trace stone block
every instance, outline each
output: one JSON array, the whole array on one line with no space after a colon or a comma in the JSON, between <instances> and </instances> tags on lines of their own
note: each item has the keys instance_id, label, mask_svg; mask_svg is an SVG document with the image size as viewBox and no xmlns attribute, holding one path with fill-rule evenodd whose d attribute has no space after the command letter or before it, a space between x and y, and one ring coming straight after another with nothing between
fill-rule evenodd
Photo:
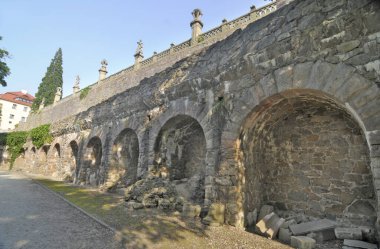
<instances>
[{"instance_id":1,"label":"stone block","mask_svg":"<svg viewBox=\"0 0 380 249\"><path fill-rule=\"evenodd\" d=\"M336 239L334 229L332 228L333 229L328 229L320 231L309 233L307 236L316 240L317 243L321 243L325 241L334 240Z\"/></svg>"},{"instance_id":2,"label":"stone block","mask_svg":"<svg viewBox=\"0 0 380 249\"><path fill-rule=\"evenodd\" d=\"M263 205L260 210L259 215L257 220L259 221L263 219L266 216L274 211L274 207L270 205Z\"/></svg>"},{"instance_id":3,"label":"stone block","mask_svg":"<svg viewBox=\"0 0 380 249\"><path fill-rule=\"evenodd\" d=\"M279 218L276 214L272 212L266 216L256 224L256 232L263 235L264 236L272 239L275 238L281 226L285 221L285 219L281 218Z\"/></svg>"},{"instance_id":4,"label":"stone block","mask_svg":"<svg viewBox=\"0 0 380 249\"><path fill-rule=\"evenodd\" d=\"M279 231L279 240L284 243L289 244L290 244L292 234L290 230L286 228L280 228Z\"/></svg>"},{"instance_id":5,"label":"stone block","mask_svg":"<svg viewBox=\"0 0 380 249\"><path fill-rule=\"evenodd\" d=\"M210 207L207 215L202 221L204 224L212 226L219 226L224 224L225 218L225 205L224 205L220 203L212 203Z\"/></svg>"},{"instance_id":6,"label":"stone block","mask_svg":"<svg viewBox=\"0 0 380 249\"><path fill-rule=\"evenodd\" d=\"M294 235L302 235L307 234L313 232L321 231L323 230L332 229L336 227L336 222L327 219L324 219L320 220L312 221L308 222L294 225L289 226L290 229Z\"/></svg>"},{"instance_id":7,"label":"stone block","mask_svg":"<svg viewBox=\"0 0 380 249\"><path fill-rule=\"evenodd\" d=\"M357 248L368 249L378 249L377 245L376 244L372 244L370 243L357 240L351 240L345 239L343 243L344 246Z\"/></svg>"},{"instance_id":8,"label":"stone block","mask_svg":"<svg viewBox=\"0 0 380 249\"><path fill-rule=\"evenodd\" d=\"M248 213L247 216L247 226L251 226L256 224L257 220L257 209L254 209L254 211Z\"/></svg>"},{"instance_id":9,"label":"stone block","mask_svg":"<svg viewBox=\"0 0 380 249\"><path fill-rule=\"evenodd\" d=\"M274 216L275 216L275 213L273 212L265 216L261 219L260 219L258 223L257 223L255 228L257 233L261 234L265 234L265 233L268 229L267 225L270 219Z\"/></svg>"},{"instance_id":10,"label":"stone block","mask_svg":"<svg viewBox=\"0 0 380 249\"><path fill-rule=\"evenodd\" d=\"M350 51L356 48L360 45L360 41L358 40L354 40L352 41L346 42L338 45L337 48L340 53L345 53Z\"/></svg>"},{"instance_id":11,"label":"stone block","mask_svg":"<svg viewBox=\"0 0 380 249\"><path fill-rule=\"evenodd\" d=\"M315 247L316 242L314 239L304 236L291 236L291 246L296 248L299 249L311 249Z\"/></svg>"},{"instance_id":12,"label":"stone block","mask_svg":"<svg viewBox=\"0 0 380 249\"><path fill-rule=\"evenodd\" d=\"M297 223L295 219L289 219L291 220L286 220L281 227L281 228L285 228L288 229L290 225L298 224Z\"/></svg>"},{"instance_id":13,"label":"stone block","mask_svg":"<svg viewBox=\"0 0 380 249\"><path fill-rule=\"evenodd\" d=\"M358 240L362 240L363 236L362 235L362 230L359 228L335 228L335 235L337 239L343 239Z\"/></svg>"}]
</instances>

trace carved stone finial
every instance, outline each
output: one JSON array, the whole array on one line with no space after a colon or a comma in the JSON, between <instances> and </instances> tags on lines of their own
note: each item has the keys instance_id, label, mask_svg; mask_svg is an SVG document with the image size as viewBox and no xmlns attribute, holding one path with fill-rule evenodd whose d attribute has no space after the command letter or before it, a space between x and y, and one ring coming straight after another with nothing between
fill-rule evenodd
<instances>
[{"instance_id":1,"label":"carved stone finial","mask_svg":"<svg viewBox=\"0 0 380 249\"><path fill-rule=\"evenodd\" d=\"M137 47L136 49L135 56L143 56L143 44L142 40L139 40L137 43Z\"/></svg>"},{"instance_id":2,"label":"carved stone finial","mask_svg":"<svg viewBox=\"0 0 380 249\"><path fill-rule=\"evenodd\" d=\"M56 93L55 94L54 103L56 103L62 99L62 89L61 87L57 87Z\"/></svg>"},{"instance_id":3,"label":"carved stone finial","mask_svg":"<svg viewBox=\"0 0 380 249\"><path fill-rule=\"evenodd\" d=\"M80 78L78 74L76 77L76 78L73 88L73 92L74 94L80 91Z\"/></svg>"},{"instance_id":4,"label":"carved stone finial","mask_svg":"<svg viewBox=\"0 0 380 249\"><path fill-rule=\"evenodd\" d=\"M134 69L136 70L140 68L140 64L144 57L143 54L143 43L140 39L137 43L137 45L136 52L134 56L135 58L135 62Z\"/></svg>"},{"instance_id":5,"label":"carved stone finial","mask_svg":"<svg viewBox=\"0 0 380 249\"><path fill-rule=\"evenodd\" d=\"M194 9L194 12L193 10L192 14L194 18L194 20L199 21L200 21L200 18L203 14L200 9Z\"/></svg>"},{"instance_id":6,"label":"carved stone finial","mask_svg":"<svg viewBox=\"0 0 380 249\"><path fill-rule=\"evenodd\" d=\"M99 70L99 81L103 80L106 76L107 72L107 68L108 64L107 60L103 59L101 62L101 68Z\"/></svg>"}]
</instances>

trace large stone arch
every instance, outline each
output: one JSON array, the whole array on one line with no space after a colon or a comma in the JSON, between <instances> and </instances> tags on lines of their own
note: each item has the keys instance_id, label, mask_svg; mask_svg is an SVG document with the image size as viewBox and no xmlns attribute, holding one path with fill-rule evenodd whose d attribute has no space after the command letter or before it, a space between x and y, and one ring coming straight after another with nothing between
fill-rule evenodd
<instances>
[{"instance_id":1,"label":"large stone arch","mask_svg":"<svg viewBox=\"0 0 380 249\"><path fill-rule=\"evenodd\" d=\"M203 204L205 196L205 175L206 169L205 165L206 151L206 141L204 132L198 121L191 117L186 115L177 115L168 120L161 128L157 136L154 146L154 168L153 173L169 180L174 183L179 194L184 197L188 201L199 204Z\"/></svg>"},{"instance_id":2,"label":"large stone arch","mask_svg":"<svg viewBox=\"0 0 380 249\"><path fill-rule=\"evenodd\" d=\"M205 186L205 194L204 205L208 206L214 201L215 195L214 184L215 168L219 159L219 150L220 140L216 129L214 129L212 116L205 102L194 102L186 98L183 99L180 99L170 102L164 109L154 116L150 125L149 133L149 147L145 163L148 165L148 170L150 171L155 168L156 163L155 148L159 134L163 126L171 119L177 116L187 116L195 120L201 126L206 140L205 171L205 178L204 182Z\"/></svg>"},{"instance_id":3,"label":"large stone arch","mask_svg":"<svg viewBox=\"0 0 380 249\"><path fill-rule=\"evenodd\" d=\"M97 186L101 185L103 182L102 171L104 171L101 166L102 164L102 158L103 154L102 143L101 139L97 136L93 136L86 145L83 149L83 157L81 161L81 166L78 175L78 183L86 185Z\"/></svg>"},{"instance_id":4,"label":"large stone arch","mask_svg":"<svg viewBox=\"0 0 380 249\"><path fill-rule=\"evenodd\" d=\"M38 170L43 173L46 174L49 172L48 161L48 155L50 147L50 145L44 145L39 149L38 156L38 165L39 169Z\"/></svg>"},{"instance_id":5,"label":"large stone arch","mask_svg":"<svg viewBox=\"0 0 380 249\"><path fill-rule=\"evenodd\" d=\"M68 146L67 165L67 166L64 178L66 181L73 182L75 178L75 174L77 170L78 166L79 152L79 146L76 140L71 140Z\"/></svg>"},{"instance_id":6,"label":"large stone arch","mask_svg":"<svg viewBox=\"0 0 380 249\"><path fill-rule=\"evenodd\" d=\"M63 170L62 166L61 155L61 146L58 142L56 143L55 143L51 152L50 161L50 165L53 176L61 176Z\"/></svg>"},{"instance_id":7,"label":"large stone arch","mask_svg":"<svg viewBox=\"0 0 380 249\"><path fill-rule=\"evenodd\" d=\"M276 212L286 216L293 216L297 214L321 218L327 217L341 222L348 225L354 224L363 226L374 227L376 217L375 206L375 198L370 167L368 146L363 131L351 115L341 106L337 104L327 97L317 96L314 92L300 91L294 96L273 96L264 104L256 106L250 115L246 119L242 126L238 143L239 162L243 170L243 182L242 186L244 208L245 214L259 208L264 204L274 205ZM358 207L366 212L357 211Z\"/></svg>"},{"instance_id":8,"label":"large stone arch","mask_svg":"<svg viewBox=\"0 0 380 249\"><path fill-rule=\"evenodd\" d=\"M108 170L106 188L112 191L119 187L125 187L130 185L134 183L137 179L137 173L139 161L139 141L138 136L135 131L129 128L125 128L116 136L110 149L109 165Z\"/></svg>"},{"instance_id":9,"label":"large stone arch","mask_svg":"<svg viewBox=\"0 0 380 249\"><path fill-rule=\"evenodd\" d=\"M252 81L244 91L237 90L238 94L232 101L233 109L239 107L239 111L232 111L230 118L231 122L226 125L222 135L222 149L223 153L219 171L222 177L223 171L234 170L237 181L229 187L231 194L226 198L227 208L226 222L243 227L244 213L244 197L240 188L244 179L244 168L241 163L240 142L241 129L247 119L253 119L250 115L255 108L259 106L265 109L271 106L279 100L292 97L302 99L306 93L319 99L328 100L330 106L335 106L351 117L349 119L359 126L370 152L370 164L374 182L378 177L377 171L380 167L378 156L375 152L377 146L375 142L379 140L380 123L378 114L379 109L375 107L380 105L380 92L375 83L369 81L358 74L355 68L342 64L334 64L318 61L290 65L276 70L257 81ZM239 88L240 83L238 79L230 90L234 91L235 86ZM260 116L260 110L256 116ZM378 202L375 209L378 210ZM376 191L375 196L379 195ZM243 83L247 86L247 82Z\"/></svg>"}]
</instances>

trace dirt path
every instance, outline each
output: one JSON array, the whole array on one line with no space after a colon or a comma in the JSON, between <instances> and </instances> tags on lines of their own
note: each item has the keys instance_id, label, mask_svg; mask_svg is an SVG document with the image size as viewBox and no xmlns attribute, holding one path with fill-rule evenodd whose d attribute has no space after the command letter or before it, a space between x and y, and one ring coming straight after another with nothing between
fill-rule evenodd
<instances>
[{"instance_id":1,"label":"dirt path","mask_svg":"<svg viewBox=\"0 0 380 249\"><path fill-rule=\"evenodd\" d=\"M6 172L0 172L0 249L17 248L39 249L44 248L70 248L74 249L79 248L119 248L120 244L114 233L66 203L34 182L21 176L11 175Z\"/></svg>"}]
</instances>

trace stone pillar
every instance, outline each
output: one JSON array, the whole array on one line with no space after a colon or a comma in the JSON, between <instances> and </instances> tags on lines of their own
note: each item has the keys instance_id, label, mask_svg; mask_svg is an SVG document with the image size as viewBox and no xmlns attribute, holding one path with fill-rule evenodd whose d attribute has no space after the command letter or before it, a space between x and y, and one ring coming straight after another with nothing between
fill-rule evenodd
<instances>
[{"instance_id":1,"label":"stone pillar","mask_svg":"<svg viewBox=\"0 0 380 249\"><path fill-rule=\"evenodd\" d=\"M152 61L155 62L157 61L157 52L155 51L153 52Z\"/></svg>"},{"instance_id":2,"label":"stone pillar","mask_svg":"<svg viewBox=\"0 0 380 249\"><path fill-rule=\"evenodd\" d=\"M222 32L225 32L229 29L227 23L228 23L227 19L223 19L222 22Z\"/></svg>"},{"instance_id":3,"label":"stone pillar","mask_svg":"<svg viewBox=\"0 0 380 249\"><path fill-rule=\"evenodd\" d=\"M78 74L76 77L76 80L73 87L73 94L74 94L80 91L80 84L79 86L80 82L80 78Z\"/></svg>"},{"instance_id":4,"label":"stone pillar","mask_svg":"<svg viewBox=\"0 0 380 249\"><path fill-rule=\"evenodd\" d=\"M200 9L195 9L192 13L192 14L194 18L190 25L192 29L192 32L191 45L194 45L198 43L198 38L202 33L203 24L200 18L202 15L202 13Z\"/></svg>"},{"instance_id":5,"label":"stone pillar","mask_svg":"<svg viewBox=\"0 0 380 249\"><path fill-rule=\"evenodd\" d=\"M134 68L135 70L139 69L141 65L141 61L142 61L144 57L143 54L143 44L141 40L140 41L136 43L138 44L134 57L135 57L135 61Z\"/></svg>"},{"instance_id":6,"label":"stone pillar","mask_svg":"<svg viewBox=\"0 0 380 249\"><path fill-rule=\"evenodd\" d=\"M105 79L107 72L108 74L107 70L107 66L108 64L106 60L104 58L101 62L101 68L97 71L99 71L99 79L98 84L101 80Z\"/></svg>"},{"instance_id":7,"label":"stone pillar","mask_svg":"<svg viewBox=\"0 0 380 249\"><path fill-rule=\"evenodd\" d=\"M256 6L254 5L253 4L250 8L250 20L253 21L257 19Z\"/></svg>"},{"instance_id":8,"label":"stone pillar","mask_svg":"<svg viewBox=\"0 0 380 249\"><path fill-rule=\"evenodd\" d=\"M43 98L39 106L39 110L42 110L44 108L45 102L45 98Z\"/></svg>"},{"instance_id":9,"label":"stone pillar","mask_svg":"<svg viewBox=\"0 0 380 249\"><path fill-rule=\"evenodd\" d=\"M58 102L62 99L62 88L60 87L58 87L56 93L55 92L54 104Z\"/></svg>"},{"instance_id":10,"label":"stone pillar","mask_svg":"<svg viewBox=\"0 0 380 249\"><path fill-rule=\"evenodd\" d=\"M169 49L170 53L171 53L175 52L174 51L175 44L173 43L171 43L170 46L170 51Z\"/></svg>"}]
</instances>

